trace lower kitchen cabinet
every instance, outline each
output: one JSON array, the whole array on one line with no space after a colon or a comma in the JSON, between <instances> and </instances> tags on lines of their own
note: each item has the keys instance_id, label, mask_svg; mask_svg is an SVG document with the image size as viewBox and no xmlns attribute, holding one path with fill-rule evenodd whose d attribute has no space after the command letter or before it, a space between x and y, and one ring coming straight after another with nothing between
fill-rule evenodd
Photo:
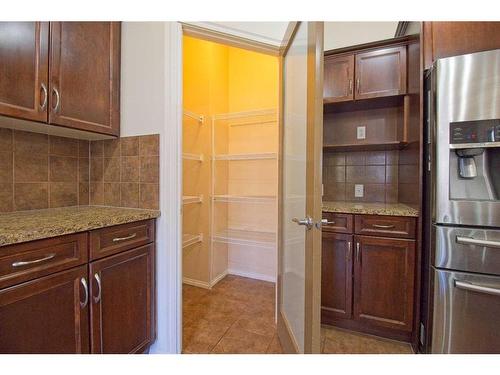
<instances>
[{"instance_id":1,"label":"lower kitchen cabinet","mask_svg":"<svg viewBox=\"0 0 500 375\"><path fill-rule=\"evenodd\" d=\"M353 233L366 232L369 225L375 228L372 235L362 235L339 233L331 226L325 226L322 233L322 279L321 302L321 322L349 329L391 338L409 341L412 333L414 317L415 259L414 218L381 216L355 215L354 228L350 227ZM338 222L338 217L351 220L353 215L341 214L329 214L328 218L329 222ZM384 236L380 236L380 228L384 228ZM401 227L413 230L395 230ZM391 229L387 229L390 223Z\"/></svg>"},{"instance_id":2,"label":"lower kitchen cabinet","mask_svg":"<svg viewBox=\"0 0 500 375\"><path fill-rule=\"evenodd\" d=\"M350 319L352 315L352 246L353 236L351 235L326 232L322 232L322 273L321 298L322 320L327 320L330 318L337 318Z\"/></svg>"},{"instance_id":3,"label":"lower kitchen cabinet","mask_svg":"<svg viewBox=\"0 0 500 375\"><path fill-rule=\"evenodd\" d=\"M0 291L0 353L48 354L53 353L89 353L89 324L87 270L87 266L86 265L37 279L4 289Z\"/></svg>"},{"instance_id":4,"label":"lower kitchen cabinet","mask_svg":"<svg viewBox=\"0 0 500 375\"><path fill-rule=\"evenodd\" d=\"M413 319L414 264L415 244L414 240L397 239L362 236L354 236L357 250L354 268L354 318L360 322L364 322L371 325L403 331L411 332Z\"/></svg>"},{"instance_id":5,"label":"lower kitchen cabinet","mask_svg":"<svg viewBox=\"0 0 500 375\"><path fill-rule=\"evenodd\" d=\"M86 232L7 246L0 253L0 353L38 353L42 354L83 353L124 354L146 352L154 340L156 333L155 264L154 220L146 220L130 224L124 224ZM112 255L104 256L93 260L89 254L88 237L97 234L106 238L111 235L110 240L114 245ZM148 236L141 236L142 230L149 227Z\"/></svg>"},{"instance_id":6,"label":"lower kitchen cabinet","mask_svg":"<svg viewBox=\"0 0 500 375\"><path fill-rule=\"evenodd\" d=\"M135 353L144 351L154 338L154 243L145 246L90 263L91 297L91 353Z\"/></svg>"}]
</instances>

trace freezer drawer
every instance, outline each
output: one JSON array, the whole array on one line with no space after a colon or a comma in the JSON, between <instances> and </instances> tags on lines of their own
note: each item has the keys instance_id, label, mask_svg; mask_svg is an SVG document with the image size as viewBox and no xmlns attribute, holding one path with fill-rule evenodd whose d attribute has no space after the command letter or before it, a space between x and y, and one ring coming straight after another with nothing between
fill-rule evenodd
<instances>
[{"instance_id":1,"label":"freezer drawer","mask_svg":"<svg viewBox=\"0 0 500 375\"><path fill-rule=\"evenodd\" d=\"M467 272L482 273L487 274L500 275L500 230L487 230L479 228L455 227L446 227L434 225L435 237L435 257L433 265L437 268L452 269Z\"/></svg>"},{"instance_id":2,"label":"freezer drawer","mask_svg":"<svg viewBox=\"0 0 500 375\"><path fill-rule=\"evenodd\" d=\"M434 310L432 346L432 353L500 353L500 336L499 332L500 322L500 277L433 269L434 275Z\"/></svg>"}]
</instances>

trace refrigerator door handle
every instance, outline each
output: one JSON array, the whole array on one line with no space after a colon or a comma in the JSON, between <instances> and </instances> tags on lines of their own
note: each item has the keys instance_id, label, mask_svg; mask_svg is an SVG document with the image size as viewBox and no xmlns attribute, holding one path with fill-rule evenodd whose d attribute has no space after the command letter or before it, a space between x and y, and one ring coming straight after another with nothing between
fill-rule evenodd
<instances>
[{"instance_id":1,"label":"refrigerator door handle","mask_svg":"<svg viewBox=\"0 0 500 375\"><path fill-rule=\"evenodd\" d=\"M460 281L455 279L454 282L455 287L464 290L476 292L488 294L496 296L500 296L500 289L474 284L473 283Z\"/></svg>"},{"instance_id":2,"label":"refrigerator door handle","mask_svg":"<svg viewBox=\"0 0 500 375\"><path fill-rule=\"evenodd\" d=\"M456 236L456 242L459 244L470 245L474 245L487 247L494 248L500 248L500 243L499 241L495 241L476 239L472 237Z\"/></svg>"}]
</instances>

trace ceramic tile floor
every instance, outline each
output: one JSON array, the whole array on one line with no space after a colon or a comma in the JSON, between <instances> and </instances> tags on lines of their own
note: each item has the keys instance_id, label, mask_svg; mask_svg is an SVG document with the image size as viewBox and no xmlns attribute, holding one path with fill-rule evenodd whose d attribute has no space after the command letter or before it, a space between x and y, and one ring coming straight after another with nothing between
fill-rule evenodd
<instances>
[{"instance_id":1,"label":"ceramic tile floor","mask_svg":"<svg viewBox=\"0 0 500 375\"><path fill-rule=\"evenodd\" d=\"M281 353L281 347L277 338L274 316L275 312L275 283L228 275L210 290L183 285L183 353L217 353L236 354L251 353L255 354L276 353Z\"/></svg>"},{"instance_id":2,"label":"ceramic tile floor","mask_svg":"<svg viewBox=\"0 0 500 375\"><path fill-rule=\"evenodd\" d=\"M283 352L277 336L274 318L275 284L243 277L228 275L210 290L195 287L183 284L183 353L189 354L204 353L239 354L279 354ZM370 353L388 354L392 353L405 354L412 354L411 347L407 344L347 331L331 327L323 326L321 334L321 349L324 354L355 354Z\"/></svg>"}]
</instances>

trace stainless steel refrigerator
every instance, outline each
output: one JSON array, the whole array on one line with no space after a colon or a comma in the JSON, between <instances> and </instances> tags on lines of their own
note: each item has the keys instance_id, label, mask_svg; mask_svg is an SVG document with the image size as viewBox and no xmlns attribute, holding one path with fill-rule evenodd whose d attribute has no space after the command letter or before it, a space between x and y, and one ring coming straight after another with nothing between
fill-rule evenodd
<instances>
[{"instance_id":1,"label":"stainless steel refrigerator","mask_svg":"<svg viewBox=\"0 0 500 375\"><path fill-rule=\"evenodd\" d=\"M427 277L428 305L428 341L427 346L432 353L500 353L500 49L437 60L426 78L426 127L425 163L427 171L425 175L426 192L424 198L424 222L424 247L428 261Z\"/></svg>"}]
</instances>

